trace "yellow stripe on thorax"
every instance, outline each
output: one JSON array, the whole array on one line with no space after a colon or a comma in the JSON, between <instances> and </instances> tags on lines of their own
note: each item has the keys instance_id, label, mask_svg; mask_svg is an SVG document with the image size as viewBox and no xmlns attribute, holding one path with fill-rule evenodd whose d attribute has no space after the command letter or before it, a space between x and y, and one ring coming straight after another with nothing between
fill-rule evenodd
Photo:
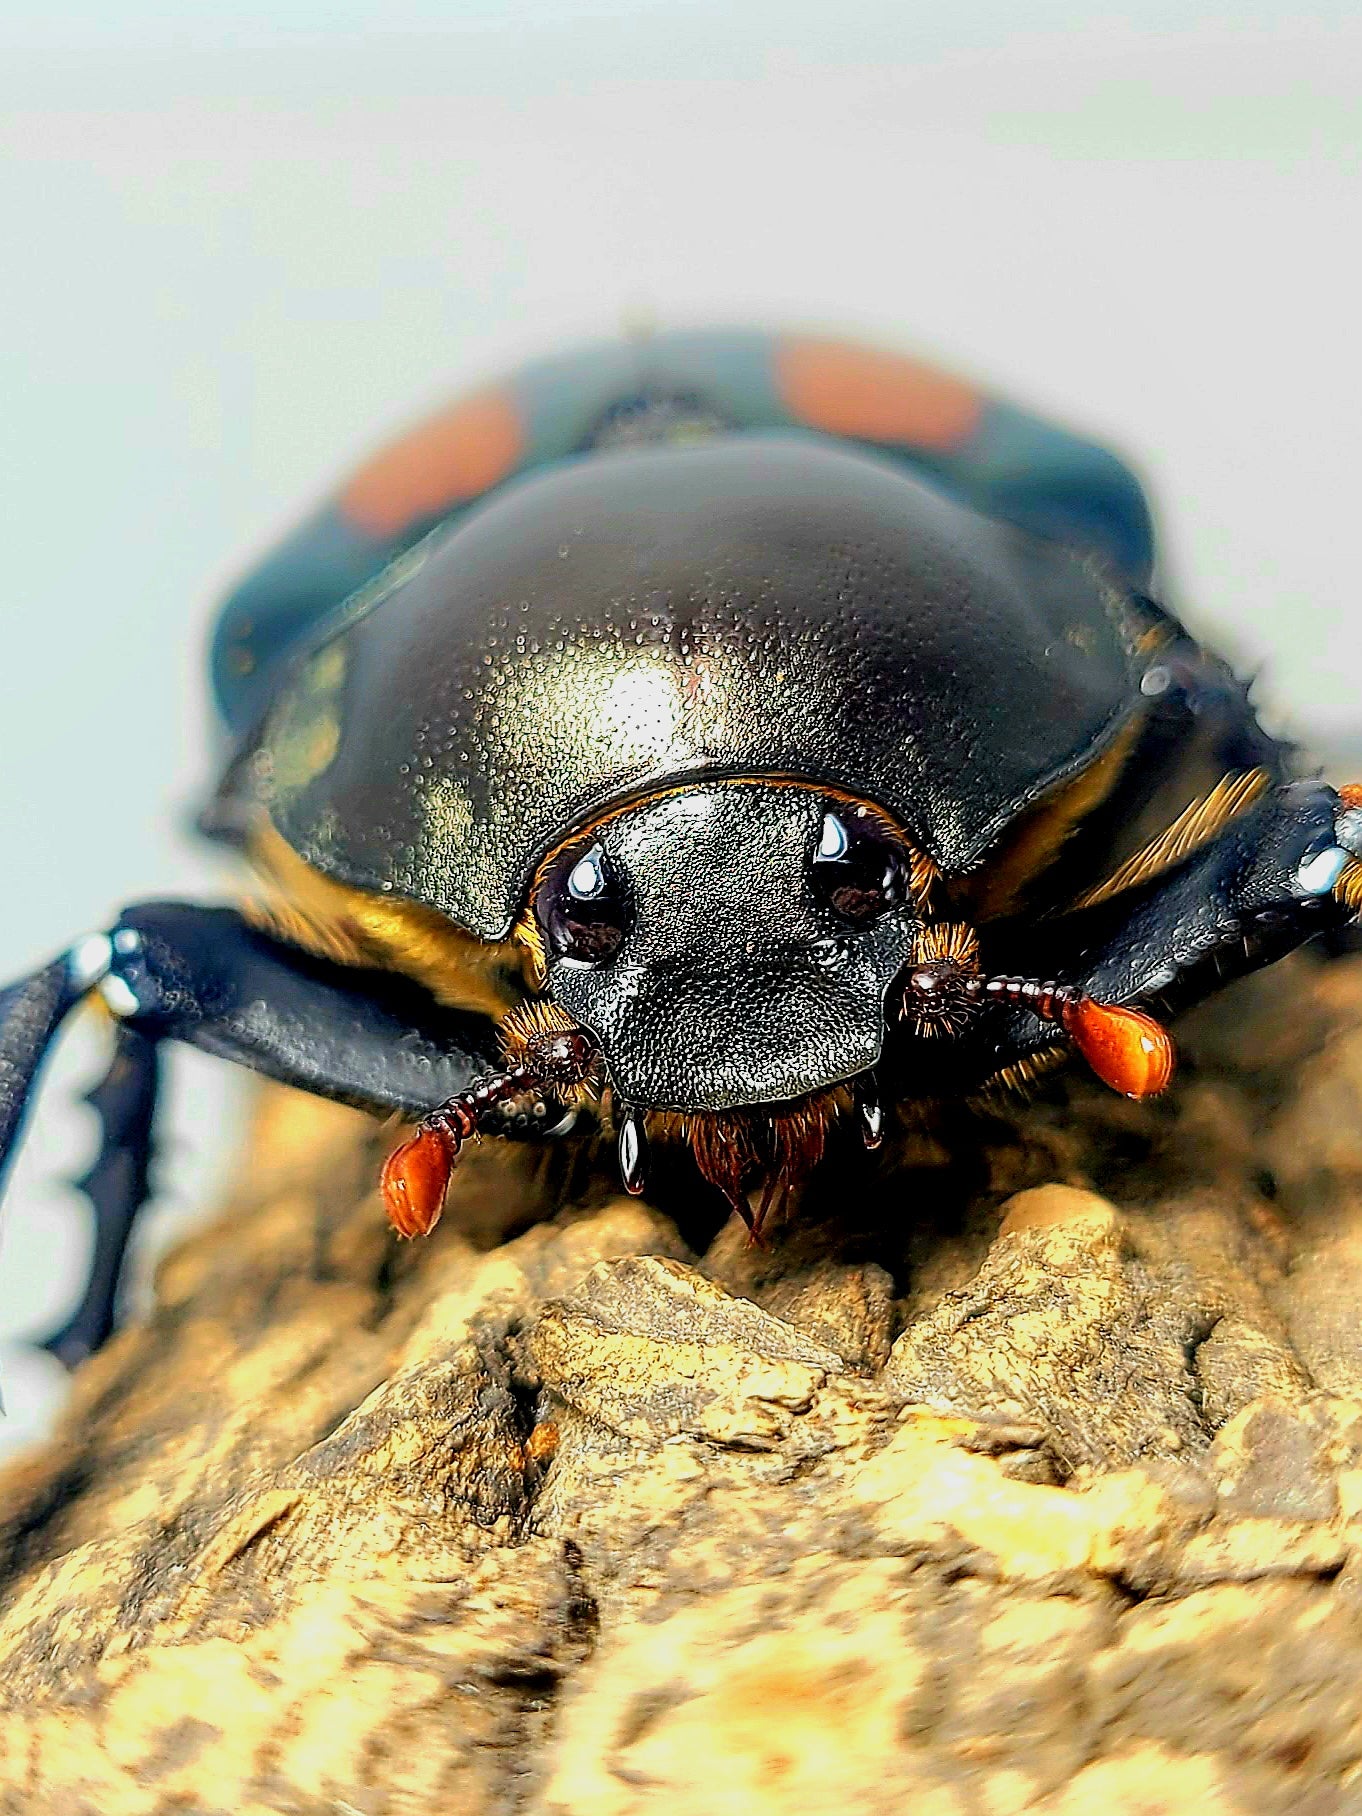
<instances>
[{"instance_id":1,"label":"yellow stripe on thorax","mask_svg":"<svg viewBox=\"0 0 1362 1816\"><path fill-rule=\"evenodd\" d=\"M295 852L271 824L263 821L248 842L248 854L264 888L260 896L244 903L243 914L255 925L311 953L348 965L372 967L401 973L426 987L439 1003L502 1017L532 986L534 956L519 936L501 943L482 941L427 906L366 892L326 877Z\"/></svg>"}]
</instances>

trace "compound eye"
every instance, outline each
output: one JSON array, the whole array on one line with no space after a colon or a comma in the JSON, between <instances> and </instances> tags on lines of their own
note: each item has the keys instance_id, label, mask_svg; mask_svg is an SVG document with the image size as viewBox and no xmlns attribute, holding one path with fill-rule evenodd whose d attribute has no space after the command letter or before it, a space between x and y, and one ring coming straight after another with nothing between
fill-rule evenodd
<instances>
[{"instance_id":1,"label":"compound eye","mask_svg":"<svg viewBox=\"0 0 1362 1816\"><path fill-rule=\"evenodd\" d=\"M550 866L535 897L535 910L550 956L590 964L601 963L613 956L623 941L630 920L626 893L599 841L585 846L578 845L564 852Z\"/></svg>"},{"instance_id":2,"label":"compound eye","mask_svg":"<svg viewBox=\"0 0 1362 1816\"><path fill-rule=\"evenodd\" d=\"M864 926L909 898L910 876L907 854L882 821L864 809L841 805L825 813L812 865L813 886L820 899L851 925Z\"/></svg>"}]
</instances>

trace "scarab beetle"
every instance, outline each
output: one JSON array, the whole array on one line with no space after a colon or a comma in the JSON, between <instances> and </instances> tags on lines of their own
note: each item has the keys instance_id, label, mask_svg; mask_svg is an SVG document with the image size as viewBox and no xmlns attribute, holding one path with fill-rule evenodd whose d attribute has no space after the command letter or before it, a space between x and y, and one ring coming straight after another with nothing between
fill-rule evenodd
<instances>
[{"instance_id":1,"label":"scarab beetle","mask_svg":"<svg viewBox=\"0 0 1362 1816\"><path fill-rule=\"evenodd\" d=\"M103 1341L130 1221L145 1194L159 1041L178 1038L303 1088L416 1123L383 1172L387 1210L402 1235L433 1227L459 1147L478 1131L540 1135L578 1114L614 1135L627 1188L643 1189L650 1138L688 1142L701 1171L757 1232L821 1157L829 1128L844 1118L878 1145L888 1104L958 1095L1021 1076L1074 1046L1115 1089L1142 1096L1168 1083L1173 1049L1145 1002L1171 1009L1349 919L1362 903L1362 792L1292 777L1290 751L1259 727L1243 684L1150 597L1153 537L1141 488L1112 455L910 359L797 335L674 333L547 360L456 404L367 463L227 600L216 634L212 673L234 749L203 830L241 845L267 889L255 908L142 903L0 995L0 1158L12 1148L42 1055L72 1006L97 991L119 1026L113 1071L97 1094L105 1146L87 1185L100 1217L94 1274L83 1304L51 1346L70 1359Z\"/></svg>"}]
</instances>

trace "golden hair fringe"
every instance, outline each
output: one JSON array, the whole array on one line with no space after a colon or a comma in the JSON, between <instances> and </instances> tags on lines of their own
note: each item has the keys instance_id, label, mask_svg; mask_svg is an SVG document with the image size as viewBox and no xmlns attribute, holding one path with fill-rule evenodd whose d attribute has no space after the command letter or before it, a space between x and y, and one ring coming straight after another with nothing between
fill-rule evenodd
<instances>
[{"instance_id":1,"label":"golden hair fringe","mask_svg":"<svg viewBox=\"0 0 1362 1816\"><path fill-rule=\"evenodd\" d=\"M1353 913L1362 912L1362 862L1354 858L1350 860L1343 870L1333 889L1333 896Z\"/></svg>"},{"instance_id":2,"label":"golden hair fringe","mask_svg":"<svg viewBox=\"0 0 1362 1816\"><path fill-rule=\"evenodd\" d=\"M1169 869L1213 839L1228 824L1240 815L1270 787L1271 778L1265 769L1257 768L1225 776L1209 794L1192 802L1164 831L1120 866L1111 876L1077 898L1073 906L1080 909L1098 904Z\"/></svg>"},{"instance_id":3,"label":"golden hair fringe","mask_svg":"<svg viewBox=\"0 0 1362 1816\"><path fill-rule=\"evenodd\" d=\"M1039 1079L1058 1068L1071 1057L1071 1049L1061 1046L1055 1046L1032 1054L1005 1067L987 1081L985 1096L1007 1092L1029 1096L1031 1088Z\"/></svg>"},{"instance_id":4,"label":"golden hair fringe","mask_svg":"<svg viewBox=\"0 0 1362 1816\"><path fill-rule=\"evenodd\" d=\"M443 1005L478 1011L499 1018L516 1005L534 980L534 955L518 935L502 943L485 942L459 928L434 909L363 891L326 877L297 854L268 822L261 824L249 841L249 855L264 885L264 895L243 905L244 916L253 924L315 954L340 963L396 971L424 985Z\"/></svg>"}]
</instances>

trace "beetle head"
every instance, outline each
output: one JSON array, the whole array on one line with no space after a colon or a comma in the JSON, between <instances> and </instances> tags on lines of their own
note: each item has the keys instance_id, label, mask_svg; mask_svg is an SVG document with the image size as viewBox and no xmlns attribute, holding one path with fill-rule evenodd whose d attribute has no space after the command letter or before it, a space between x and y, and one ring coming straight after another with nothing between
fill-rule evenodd
<instances>
[{"instance_id":1,"label":"beetle head","mask_svg":"<svg viewBox=\"0 0 1362 1816\"><path fill-rule=\"evenodd\" d=\"M912 951L920 883L912 853L878 812L793 783L754 780L685 787L649 799L596 823L542 866L532 894L532 911L545 956L547 993L598 1038L615 1097L642 1108L697 1112L789 1102L853 1077L876 1064L884 1040L886 992Z\"/></svg>"}]
</instances>

